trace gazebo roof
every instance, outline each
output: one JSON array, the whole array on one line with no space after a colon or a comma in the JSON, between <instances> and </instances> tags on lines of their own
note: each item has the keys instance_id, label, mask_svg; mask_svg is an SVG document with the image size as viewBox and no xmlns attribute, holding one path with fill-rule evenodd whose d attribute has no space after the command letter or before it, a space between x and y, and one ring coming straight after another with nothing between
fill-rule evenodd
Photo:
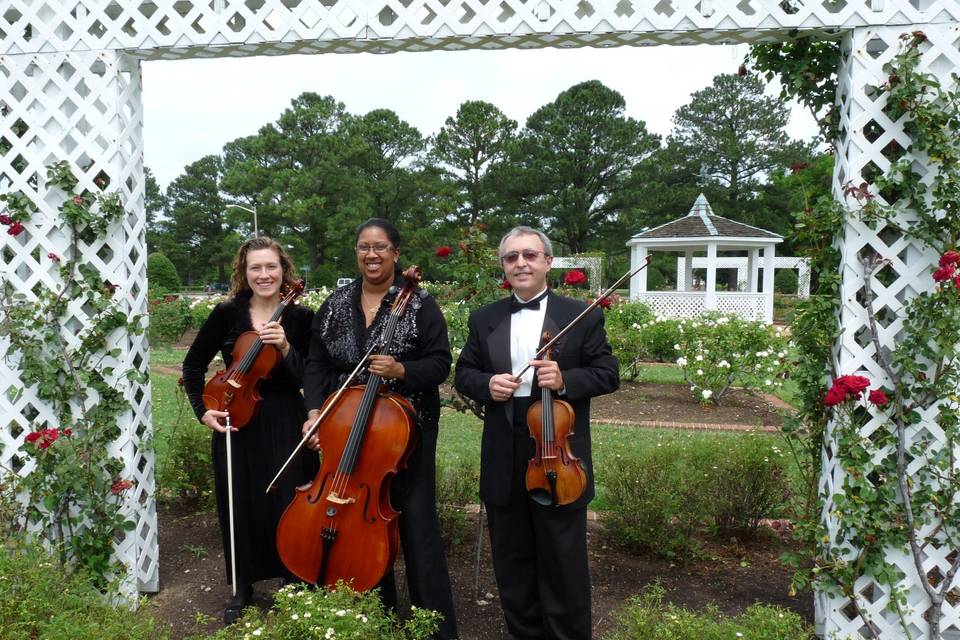
<instances>
[{"instance_id":1,"label":"gazebo roof","mask_svg":"<svg viewBox=\"0 0 960 640\"><path fill-rule=\"evenodd\" d=\"M632 236L631 241L640 240L708 240L720 237L739 240L766 240L767 242L778 243L784 241L782 236L766 230L715 215L705 196L701 193L686 216L647 230Z\"/></svg>"}]
</instances>

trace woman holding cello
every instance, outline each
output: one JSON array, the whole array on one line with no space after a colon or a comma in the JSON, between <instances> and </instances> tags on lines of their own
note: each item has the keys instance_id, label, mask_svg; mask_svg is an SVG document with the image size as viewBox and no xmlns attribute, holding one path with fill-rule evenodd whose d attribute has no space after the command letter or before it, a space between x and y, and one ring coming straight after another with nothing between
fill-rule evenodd
<instances>
[{"instance_id":1,"label":"woman holding cello","mask_svg":"<svg viewBox=\"0 0 960 640\"><path fill-rule=\"evenodd\" d=\"M278 491L266 495L264 490L279 465L300 439L300 426L306 416L300 391L313 313L305 307L290 305L283 309L279 321L273 321L284 294L295 285L296 270L283 248L271 238L259 237L244 242L234 258L230 298L214 307L187 353L182 366L185 390L198 420L212 430L212 455L218 516L222 536L228 583L236 576L236 594L225 608L224 619L228 625L237 620L252 598L254 581L277 577L290 578L275 550L275 531L284 509L293 497L296 485L312 478L317 466L316 456L300 456L299 466L286 476ZM231 546L226 433L228 412L205 408L204 381L207 368L216 353L221 353L228 369L235 360L239 336L250 331L257 332L264 349L278 349L279 362L268 377L259 382L260 399L251 420L239 429L232 425L233 542ZM236 557L235 575L231 563L231 554Z\"/></svg>"},{"instance_id":2,"label":"woman holding cello","mask_svg":"<svg viewBox=\"0 0 960 640\"><path fill-rule=\"evenodd\" d=\"M391 343L370 357L367 367L357 376L356 384L364 384L371 374L382 379L386 391L395 392L410 402L416 413L416 442L406 461L406 467L393 478L390 493L392 506L401 513L398 520L400 541L406 564L406 575L412 605L437 611L443 616L438 633L439 638L456 638L457 629L448 572L436 513L435 456L440 408L438 385L444 381L452 363L445 321L437 303L430 297L414 296L395 326ZM385 219L373 218L361 224L356 233L356 252L360 277L335 291L318 310L314 319L304 380L304 390L309 416L302 429L307 434L328 396L334 393L385 331L391 312L391 303L405 282L397 267L401 238L395 226ZM385 605L396 606L396 590L393 572L390 568L379 585ZM307 445L318 450L324 422L319 423L319 433L311 437Z\"/></svg>"}]
</instances>

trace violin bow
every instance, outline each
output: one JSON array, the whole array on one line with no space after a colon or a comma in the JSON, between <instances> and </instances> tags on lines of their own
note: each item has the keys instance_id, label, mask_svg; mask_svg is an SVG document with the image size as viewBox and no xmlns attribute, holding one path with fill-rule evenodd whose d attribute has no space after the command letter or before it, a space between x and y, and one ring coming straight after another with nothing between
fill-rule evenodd
<instances>
[{"instance_id":1,"label":"violin bow","mask_svg":"<svg viewBox=\"0 0 960 640\"><path fill-rule=\"evenodd\" d=\"M538 360L551 348L572 328L612 293L626 280L639 272L648 266L652 259L652 255L648 255L642 264L635 269L626 273L622 276L599 296L573 320L568 325L558 332L556 336L537 351L533 359ZM533 365L527 363L514 377L519 378L523 376Z\"/></svg>"}]
</instances>

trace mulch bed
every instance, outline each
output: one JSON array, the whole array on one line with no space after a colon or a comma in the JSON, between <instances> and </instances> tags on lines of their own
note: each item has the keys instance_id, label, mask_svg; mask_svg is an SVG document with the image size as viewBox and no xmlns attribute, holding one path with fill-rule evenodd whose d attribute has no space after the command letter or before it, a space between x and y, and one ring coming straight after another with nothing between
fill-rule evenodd
<instances>
[{"instance_id":1,"label":"mulch bed","mask_svg":"<svg viewBox=\"0 0 960 640\"><path fill-rule=\"evenodd\" d=\"M788 607L812 622L813 604L811 595L787 596L791 574L776 559L788 546L770 532L746 547L731 542L707 542L699 562L686 564L634 555L620 550L604 538L600 523L589 523L588 542L592 587L594 638L599 638L613 627L616 613L628 598L658 580L664 588L669 602L699 610L712 602L724 613L737 614L756 601ZM147 608L170 632L173 639L220 629L223 607L230 594L225 578L216 517L212 512L196 511L186 504L167 504L160 507L159 526L161 592L151 597ZM485 530L477 589L475 578L475 535L447 553L462 640L498 640L508 637L503 625ZM266 609L271 603L270 594L280 586L277 580L256 584L255 604ZM403 584L403 560L397 562L397 575L401 601L406 600Z\"/></svg>"}]
</instances>

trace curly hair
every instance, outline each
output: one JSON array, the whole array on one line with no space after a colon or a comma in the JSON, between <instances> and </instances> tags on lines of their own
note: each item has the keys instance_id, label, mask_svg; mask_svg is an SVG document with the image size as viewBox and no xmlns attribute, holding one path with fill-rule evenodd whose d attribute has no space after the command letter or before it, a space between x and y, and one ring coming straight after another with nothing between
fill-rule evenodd
<instances>
[{"instance_id":1,"label":"curly hair","mask_svg":"<svg viewBox=\"0 0 960 640\"><path fill-rule=\"evenodd\" d=\"M235 297L251 297L253 293L247 281L246 275L247 261L247 254L251 251L266 249L275 250L278 254L282 270L282 282L279 295L284 296L298 281L296 269L291 259L282 246L270 237L260 236L246 241L240 246L233 260L233 272L231 276L230 296Z\"/></svg>"}]
</instances>

